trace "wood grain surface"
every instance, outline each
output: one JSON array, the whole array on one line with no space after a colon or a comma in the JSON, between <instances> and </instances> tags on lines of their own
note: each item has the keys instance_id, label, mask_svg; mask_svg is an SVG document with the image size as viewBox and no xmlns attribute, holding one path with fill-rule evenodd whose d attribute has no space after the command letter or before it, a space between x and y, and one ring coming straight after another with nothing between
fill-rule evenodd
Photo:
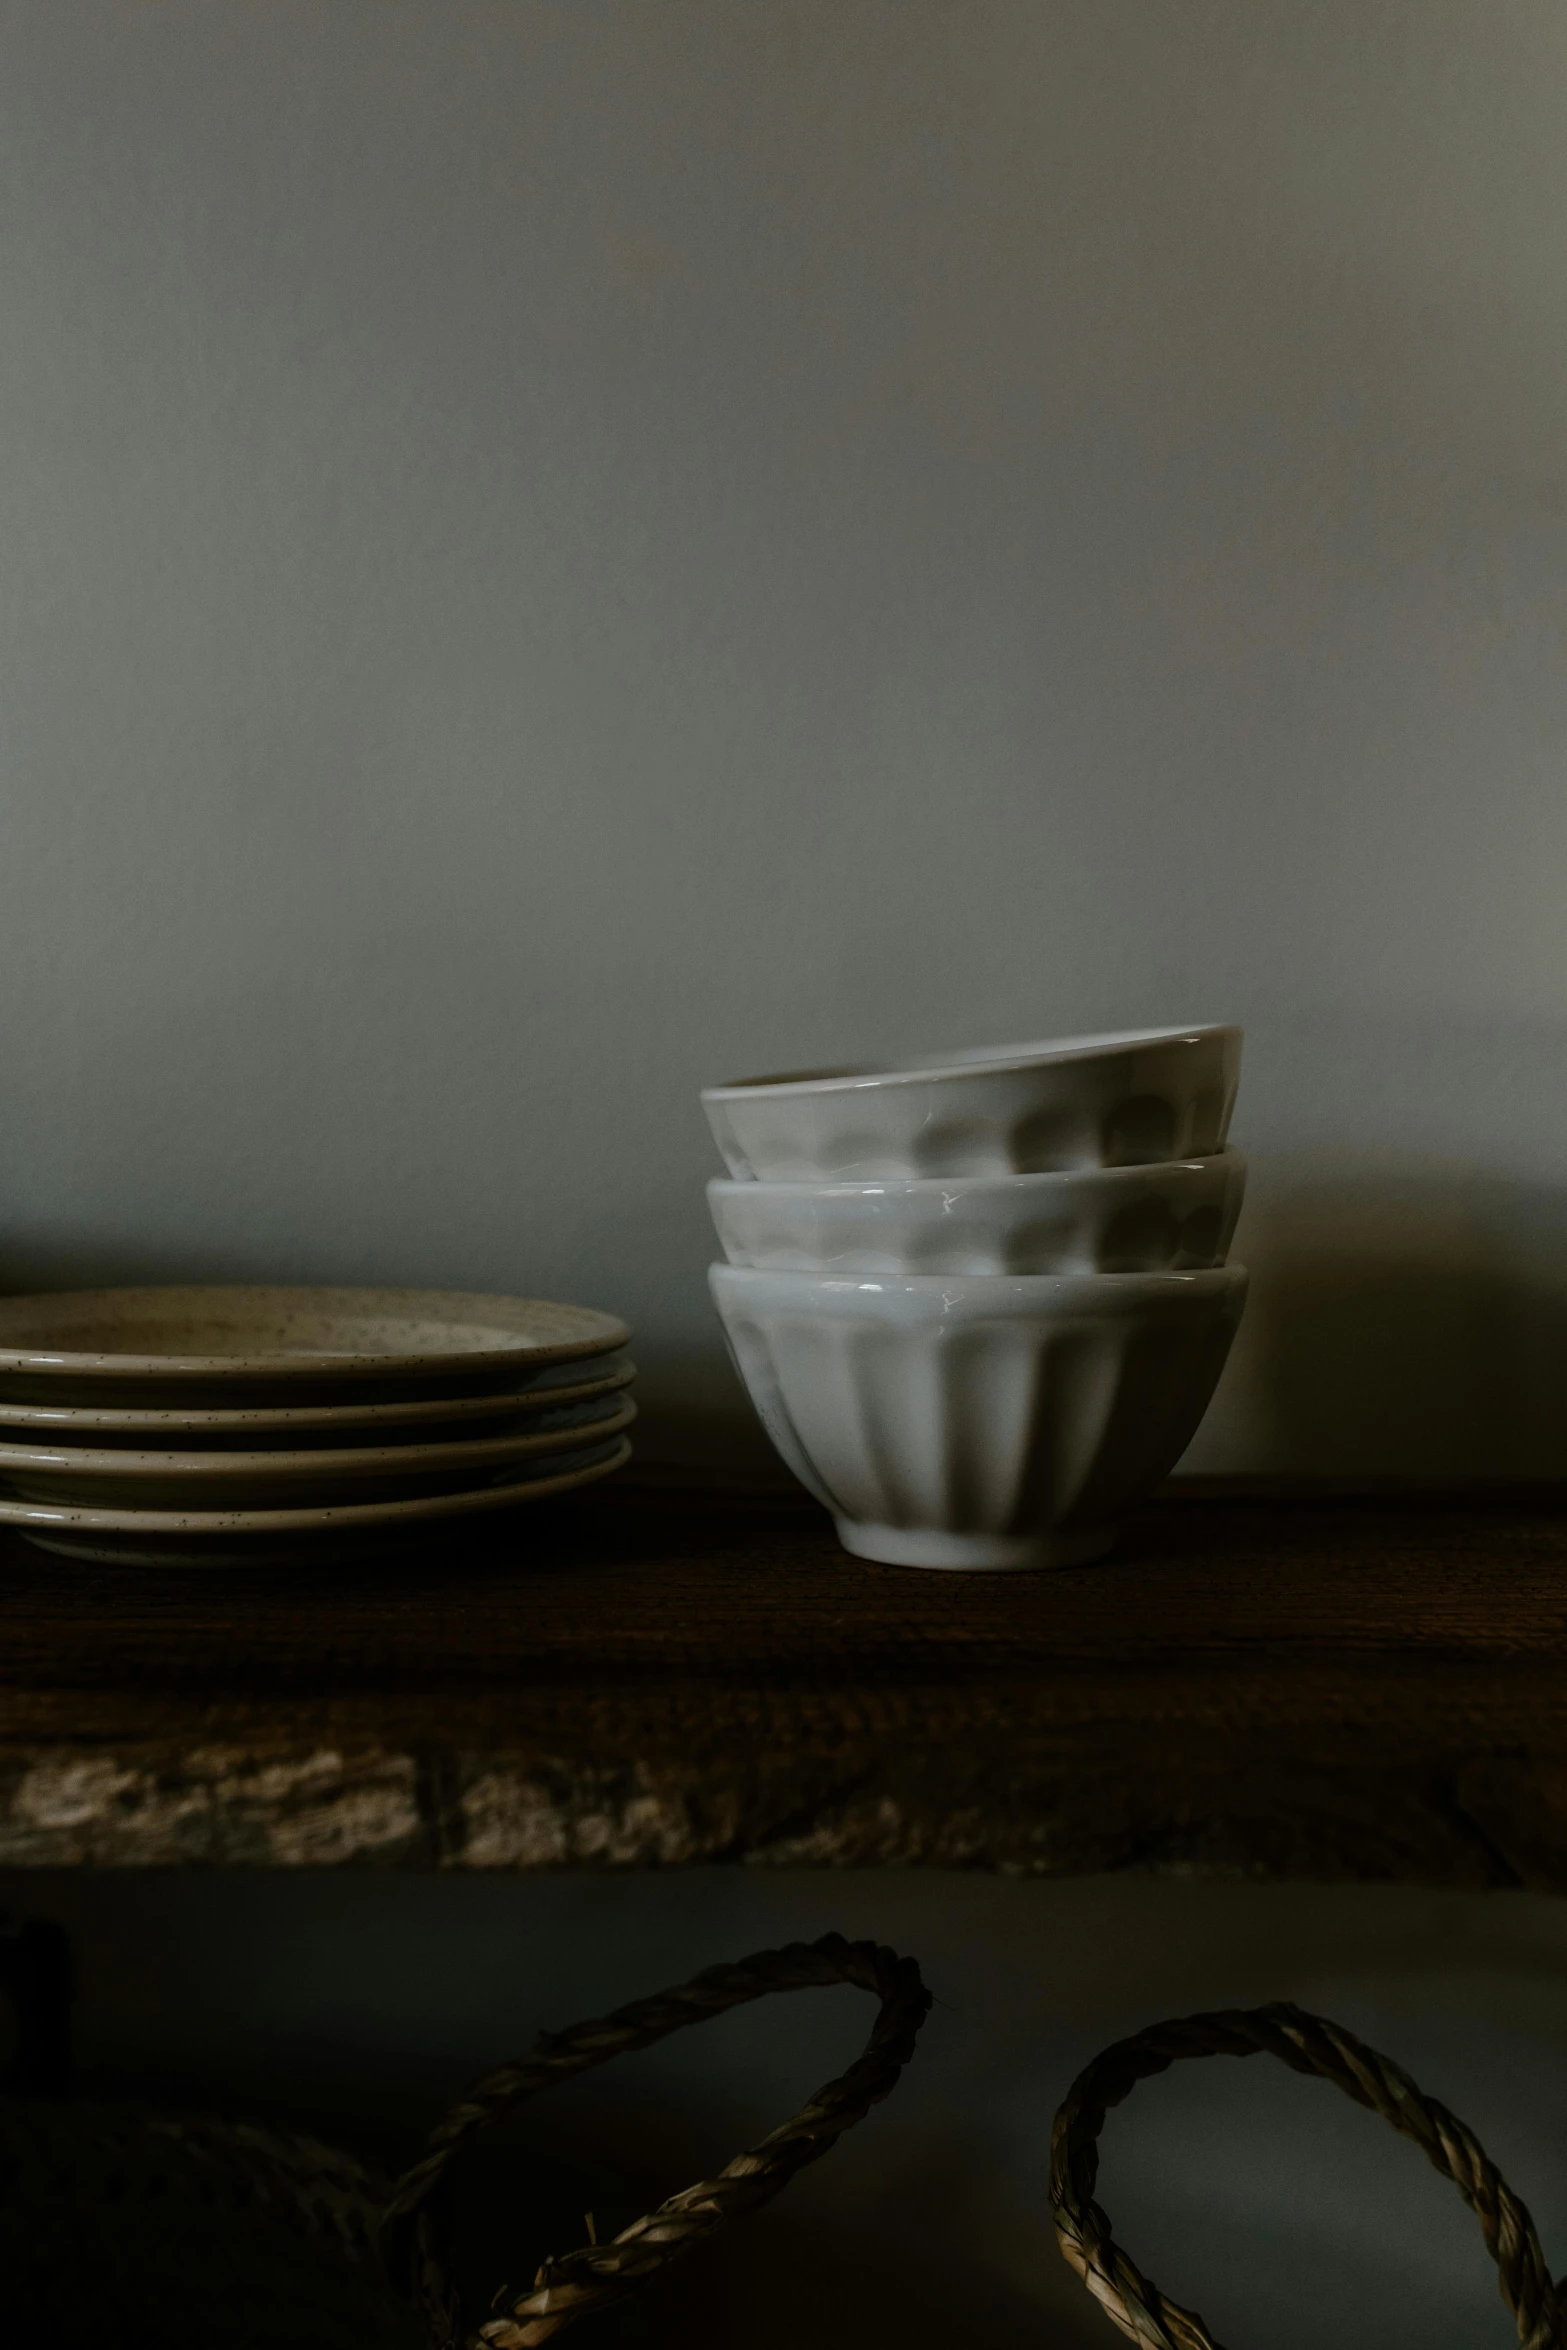
<instances>
[{"instance_id":1,"label":"wood grain surface","mask_svg":"<svg viewBox=\"0 0 1567 2350\"><path fill-rule=\"evenodd\" d=\"M621 1482L444 1548L328 1572L150 1570L73 1565L8 1537L0 1548L0 1862L15 1866L159 1864L601 1867L742 1860L791 1865L922 1864L1067 1874L1136 1866L1567 1889L1567 1495L1559 1491L1368 1496L1190 1489L1149 1506L1103 1563L1042 1575L950 1576L874 1566L842 1554L823 1515L803 1497L659 1488Z\"/></svg>"}]
</instances>

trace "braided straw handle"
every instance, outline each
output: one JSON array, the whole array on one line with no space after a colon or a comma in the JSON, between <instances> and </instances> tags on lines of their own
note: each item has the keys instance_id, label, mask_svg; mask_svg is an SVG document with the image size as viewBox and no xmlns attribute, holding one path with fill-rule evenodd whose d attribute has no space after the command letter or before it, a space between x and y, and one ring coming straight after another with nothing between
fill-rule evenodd
<instances>
[{"instance_id":1,"label":"braided straw handle","mask_svg":"<svg viewBox=\"0 0 1567 2350\"><path fill-rule=\"evenodd\" d=\"M528 2056L477 2081L432 2133L430 2153L400 2181L386 2213L394 2250L406 2262L436 2350L530 2350L579 2318L626 2296L731 2219L757 2209L785 2186L797 2170L820 2157L894 2087L931 2003L915 1963L883 1947L831 1934L812 1944L797 1944L705 1970L690 1982L559 2033L541 2035ZM605 2244L590 2244L543 2262L531 2290L515 2298L505 2312L469 2332L446 2260L440 2188L455 2152L471 2138L547 2086L771 1992L835 1985L848 1982L875 1994L882 2004L864 2053L842 2077L824 2085L799 2113L716 2175L674 2195Z\"/></svg>"},{"instance_id":2,"label":"braided straw handle","mask_svg":"<svg viewBox=\"0 0 1567 2350\"><path fill-rule=\"evenodd\" d=\"M1245 2057L1264 2051L1301 2073L1323 2077L1421 2146L1436 2169L1453 2180L1476 2214L1498 2272L1502 2298L1515 2319L1520 2350L1567 2350L1562 2288L1552 2284L1530 2213L1507 2186L1469 2129L1437 2101L1426 2097L1402 2069L1336 2024L1284 2002L1253 2010L1219 2012L1162 2022L1106 2049L1081 2073L1058 2112L1053 2129L1050 2199L1058 2243L1064 2257L1115 2326L1149 2350L1219 2350L1200 2315L1171 2303L1112 2240L1108 2217L1093 2199L1098 2169L1098 2139L1108 2108L1125 2100L1137 2083L1181 2059L1219 2054Z\"/></svg>"}]
</instances>

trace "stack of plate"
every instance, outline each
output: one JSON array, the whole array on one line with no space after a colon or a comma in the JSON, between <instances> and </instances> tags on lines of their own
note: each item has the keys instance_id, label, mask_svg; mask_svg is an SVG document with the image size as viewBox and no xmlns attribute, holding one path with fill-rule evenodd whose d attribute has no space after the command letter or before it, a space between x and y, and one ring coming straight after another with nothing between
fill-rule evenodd
<instances>
[{"instance_id":1,"label":"stack of plate","mask_svg":"<svg viewBox=\"0 0 1567 2350\"><path fill-rule=\"evenodd\" d=\"M614 1316L575 1306L499 1296L405 1290L202 1287L114 1289L0 1300L0 1519L45 1549L98 1560L220 1563L360 1556L571 1489L611 1473L628 1459L633 1367L622 1354L630 1331Z\"/></svg>"}]
</instances>

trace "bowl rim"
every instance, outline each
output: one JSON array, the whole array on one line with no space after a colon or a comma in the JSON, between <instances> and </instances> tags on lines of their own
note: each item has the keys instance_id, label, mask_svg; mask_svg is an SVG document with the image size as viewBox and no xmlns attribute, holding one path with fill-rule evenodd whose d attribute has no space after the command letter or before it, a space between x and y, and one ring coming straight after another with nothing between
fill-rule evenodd
<instances>
[{"instance_id":1,"label":"bowl rim","mask_svg":"<svg viewBox=\"0 0 1567 2350\"><path fill-rule=\"evenodd\" d=\"M1109 1167L1097 1166L979 1175L789 1181L773 1178L711 1177L706 1186L708 1196L726 1204L730 1199L771 1197L834 1201L881 1195L922 1199L940 1195L994 1193L1017 1197L1024 1191L1124 1183L1133 1189L1163 1176L1181 1180L1216 1173L1243 1180L1249 1171L1245 1154L1227 1144L1214 1152Z\"/></svg>"},{"instance_id":2,"label":"bowl rim","mask_svg":"<svg viewBox=\"0 0 1567 2350\"><path fill-rule=\"evenodd\" d=\"M844 1297L852 1294L938 1299L953 1303L956 1295L996 1309L1013 1302L1042 1305L1058 1300L1094 1304L1125 1304L1141 1293L1151 1302L1184 1294L1209 1295L1249 1282L1250 1269L1234 1259L1219 1266L1127 1272L1079 1272L1056 1274L928 1273L922 1274L818 1273L792 1268L741 1266L721 1259L709 1267L709 1284L795 1284L803 1301L805 1295Z\"/></svg>"},{"instance_id":3,"label":"bowl rim","mask_svg":"<svg viewBox=\"0 0 1567 2350\"><path fill-rule=\"evenodd\" d=\"M1240 1024L1220 1022L1094 1033L1032 1043L981 1048L918 1057L899 1066L843 1067L734 1080L701 1089L702 1102L709 1104L880 1088L1009 1073L1121 1055L1152 1048L1195 1047L1217 1038L1244 1039Z\"/></svg>"}]
</instances>

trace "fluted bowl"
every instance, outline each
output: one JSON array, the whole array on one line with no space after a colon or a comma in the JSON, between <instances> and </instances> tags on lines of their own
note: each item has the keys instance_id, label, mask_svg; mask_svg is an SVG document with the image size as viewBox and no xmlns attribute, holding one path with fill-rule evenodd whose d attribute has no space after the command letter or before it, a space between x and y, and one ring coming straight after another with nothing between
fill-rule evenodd
<instances>
[{"instance_id":1,"label":"fluted bowl","mask_svg":"<svg viewBox=\"0 0 1567 2350\"><path fill-rule=\"evenodd\" d=\"M1060 1274L1204 1269L1225 1262L1244 1195L1246 1162L1238 1152L1227 1150L1205 1158L1142 1166L982 1178L955 1177L879 1183L792 1184L714 1179L706 1189L719 1240L730 1263L767 1269L844 1274Z\"/></svg>"},{"instance_id":2,"label":"fluted bowl","mask_svg":"<svg viewBox=\"0 0 1567 2350\"><path fill-rule=\"evenodd\" d=\"M1148 1163L1211 1154L1225 1144L1239 1076L1242 1031L1234 1026L1207 1026L1073 1038L917 1059L896 1068L824 1071L707 1088L701 1096L715 1139L735 1179L788 1182L897 1181L923 1177L986 1176Z\"/></svg>"},{"instance_id":3,"label":"fluted bowl","mask_svg":"<svg viewBox=\"0 0 1567 2350\"><path fill-rule=\"evenodd\" d=\"M838 1277L717 1265L709 1282L736 1366L769 1435L788 1467L833 1515L844 1547L864 1557L900 1565L991 1569L1080 1564L1109 1548L1119 1520L1170 1471L1195 1433L1222 1371L1245 1300L1246 1268L1130 1275Z\"/></svg>"}]
</instances>

